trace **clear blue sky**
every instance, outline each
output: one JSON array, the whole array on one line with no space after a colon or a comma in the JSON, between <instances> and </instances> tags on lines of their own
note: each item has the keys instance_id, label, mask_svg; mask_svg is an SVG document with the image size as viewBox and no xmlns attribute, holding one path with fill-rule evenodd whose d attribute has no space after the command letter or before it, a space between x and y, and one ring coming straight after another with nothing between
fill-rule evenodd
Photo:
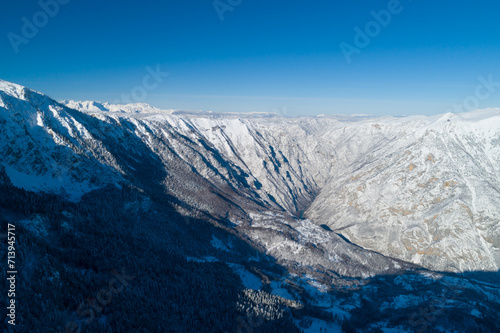
<instances>
[{"instance_id":1,"label":"clear blue sky","mask_svg":"<svg viewBox=\"0 0 500 333\"><path fill-rule=\"evenodd\" d=\"M355 27L365 28L374 19L370 12L388 9L389 1L333 0L305 1L221 0L223 4L233 3L232 10L224 12L222 21L211 0L137 1L114 1L72 0L60 7L58 13L45 24L43 14L36 16L42 9L36 0L3 1L0 16L0 78L18 83L43 92L57 99L113 101L141 86L148 66L170 73L160 84L138 100L163 108L227 111L285 111L289 114L354 114L395 115L444 113L455 103L461 103L475 92L479 75L500 83L500 4L496 1L457 1L403 0L387 26L372 31L369 45L351 55L351 63L347 62L340 45L343 41L354 47ZM40 27L38 32L17 45L18 54L11 43L12 33L23 38L23 16L33 23L34 14ZM496 87L488 95L483 88L479 107L500 107L500 87Z\"/></svg>"}]
</instances>

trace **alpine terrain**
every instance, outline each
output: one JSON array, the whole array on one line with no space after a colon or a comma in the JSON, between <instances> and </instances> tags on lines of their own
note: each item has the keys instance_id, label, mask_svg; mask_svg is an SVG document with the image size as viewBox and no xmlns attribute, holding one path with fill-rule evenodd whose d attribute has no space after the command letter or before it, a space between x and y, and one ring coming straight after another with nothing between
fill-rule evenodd
<instances>
[{"instance_id":1,"label":"alpine terrain","mask_svg":"<svg viewBox=\"0 0 500 333\"><path fill-rule=\"evenodd\" d=\"M115 105L91 101L56 101L43 94L0 79L0 217L2 225L15 224L17 263L16 329L23 332L385 332L500 332L500 109L479 110L461 114L380 118L364 116L287 117L264 113L243 114L163 110L144 104ZM7 275L7 267L2 264L2 275ZM0 249L6 259L7 245Z\"/></svg>"}]
</instances>

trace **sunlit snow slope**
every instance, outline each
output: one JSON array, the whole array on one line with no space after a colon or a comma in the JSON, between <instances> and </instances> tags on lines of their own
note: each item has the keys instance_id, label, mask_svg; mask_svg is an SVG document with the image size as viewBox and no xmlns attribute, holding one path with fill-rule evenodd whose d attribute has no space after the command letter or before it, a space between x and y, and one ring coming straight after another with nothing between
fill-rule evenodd
<instances>
[{"instance_id":1,"label":"sunlit snow slope","mask_svg":"<svg viewBox=\"0 0 500 333\"><path fill-rule=\"evenodd\" d=\"M266 114L224 114L162 110L143 104L121 105L93 102L68 102L61 104L44 95L11 83L0 81L0 148L1 166L14 185L33 190L55 192L75 201L93 189L120 182L168 191L182 214L211 217L233 228L287 266L319 271L325 268L342 275L363 276L394 270L404 264L389 257L417 264L433 270L454 271L498 271L500 266L500 110L494 109L429 117L382 118L338 117L289 118Z\"/></svg>"}]
</instances>

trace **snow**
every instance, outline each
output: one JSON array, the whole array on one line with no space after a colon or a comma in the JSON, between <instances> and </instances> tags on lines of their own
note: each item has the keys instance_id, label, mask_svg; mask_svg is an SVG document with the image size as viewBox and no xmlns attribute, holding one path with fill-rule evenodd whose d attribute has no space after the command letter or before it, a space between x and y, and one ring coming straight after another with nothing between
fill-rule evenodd
<instances>
[{"instance_id":1,"label":"snow","mask_svg":"<svg viewBox=\"0 0 500 333\"><path fill-rule=\"evenodd\" d=\"M239 275L245 288L250 289L256 290L260 290L262 287L262 283L260 279L258 277L251 273L247 270L241 265L232 263L227 263L228 266L238 275Z\"/></svg>"},{"instance_id":2,"label":"snow","mask_svg":"<svg viewBox=\"0 0 500 333\"><path fill-rule=\"evenodd\" d=\"M171 114L176 111L172 109L168 110L164 110L157 108L145 103L117 104L111 104L107 102L83 101L64 100L59 102L69 108L75 109L82 112L91 113L98 113L103 112L107 113L144 114Z\"/></svg>"},{"instance_id":3,"label":"snow","mask_svg":"<svg viewBox=\"0 0 500 333\"><path fill-rule=\"evenodd\" d=\"M214 248L219 249L223 251L229 252L230 250L221 240L214 236L212 236L211 244Z\"/></svg>"},{"instance_id":4,"label":"snow","mask_svg":"<svg viewBox=\"0 0 500 333\"><path fill-rule=\"evenodd\" d=\"M23 90L25 89L24 87L17 84L11 83L0 79L0 92L2 92L12 97L14 97L20 99L24 99L24 95Z\"/></svg>"},{"instance_id":5,"label":"snow","mask_svg":"<svg viewBox=\"0 0 500 333\"><path fill-rule=\"evenodd\" d=\"M481 312L476 309L472 309L470 314L476 317L481 318L483 317L481 313Z\"/></svg>"},{"instance_id":6,"label":"snow","mask_svg":"<svg viewBox=\"0 0 500 333\"><path fill-rule=\"evenodd\" d=\"M280 281L272 281L271 284L272 291L271 294L274 295L282 297L286 299L292 300L296 300L295 299L288 291L283 285L285 285Z\"/></svg>"},{"instance_id":7,"label":"snow","mask_svg":"<svg viewBox=\"0 0 500 333\"><path fill-rule=\"evenodd\" d=\"M18 222L22 225L34 235L34 236L39 237L46 237L48 234L48 232L45 225L46 222L41 215L36 215L32 217Z\"/></svg>"},{"instance_id":8,"label":"snow","mask_svg":"<svg viewBox=\"0 0 500 333\"><path fill-rule=\"evenodd\" d=\"M264 114L221 114L210 112L162 110L143 103L120 105L90 101L62 101L67 106L92 115L110 124L124 117L133 127L130 134L134 134L164 161L192 163L201 176L211 181L213 166L225 179L214 186L225 188L229 173L225 164L214 161L194 163L195 155L208 153L197 143L204 141L219 152L225 161L242 170L249 184L261 184L248 191L255 197L265 198L271 210L285 207L287 217L270 214L254 219L248 235L276 259L308 267L309 262L350 276L367 277L375 273L375 267L355 269L374 261L374 257L335 237L337 233L363 248L439 271L497 271L500 266L500 253L494 245L500 231L494 224L500 214L500 109L486 109L457 114L450 113L432 116L384 117L327 116L295 118ZM104 172L104 167L124 173L104 144L90 134L87 123L47 97L6 81L0 81L0 120L5 122L1 131L0 151L5 152L2 162L14 184L29 189L58 192L64 190L75 199L92 189L88 181L93 176L99 179L92 184L104 184L111 173ZM393 269L404 269L403 265L379 259L376 269L387 272ZM74 164L82 157L98 161L85 171ZM210 243L217 249L229 251L228 245L215 238ZM193 142L192 146L179 142L176 135L184 136ZM158 148L155 135L163 137L168 144ZM306 220L290 221L288 213L304 216ZM45 165L52 156L65 155L51 165ZM314 288L324 289L329 287L310 281ZM323 224L335 232L327 232L317 225ZM127 130L116 126L117 136ZM161 155L160 150L172 149L172 153ZM272 195L278 204L273 204L267 195ZM10 148L16 148L15 154L8 153ZM13 107L5 110L6 101ZM234 180L230 185L241 186ZM241 221L239 229L248 222Z\"/></svg>"},{"instance_id":9,"label":"snow","mask_svg":"<svg viewBox=\"0 0 500 333\"><path fill-rule=\"evenodd\" d=\"M258 290L262 289L262 283L260 279L256 276L244 268L244 266L238 264L225 262L233 271L235 273L240 277L245 288L249 289ZM208 263L217 262L221 260L211 256L207 256L199 258L188 256L186 258L188 262L204 263Z\"/></svg>"},{"instance_id":10,"label":"snow","mask_svg":"<svg viewBox=\"0 0 500 333\"><path fill-rule=\"evenodd\" d=\"M337 282L323 274L326 270L340 275L360 278L408 269L405 259L431 269L452 270L497 271L500 259L496 243L500 231L496 226L500 212L500 109L481 110L459 114L384 118L339 116L296 118L262 114L231 114L162 110L143 103L115 105L109 103L64 101L64 105L89 114L105 123L109 138L128 145L124 132L146 149L128 155L125 163L117 163L113 154L84 115L71 111L43 95L38 95L21 86L0 81L1 162L14 185L31 190L62 193L74 200L96 187L89 186L89 178L98 178L93 184L102 184L129 162L134 166L151 151L162 161L169 176L181 179L171 188L184 190L173 194L186 202L194 201L207 216L219 209L218 202L202 202L215 187L222 196L229 193L246 214L230 216L241 236L250 240L285 268L293 268L300 276L292 274L287 276L310 296L312 305L343 318L349 317L348 311L361 306L361 296L370 286L362 286L346 300L326 292ZM397 276L394 281L407 291L420 295L413 287L437 282L475 290L494 301L498 299L498 288L484 284L479 287L426 271L417 274ZM426 296L401 295L383 302L381 309L402 309L424 302ZM249 289L262 290L262 279L239 264L227 263ZM338 327L310 317L303 325L306 332L336 332ZM295 289L288 291L286 281L272 281L271 294L294 300ZM31 218L20 222L36 236L46 236L43 219ZM247 188L231 178L228 165L243 172L249 184L262 184ZM213 236L209 242L214 249L231 252L232 244ZM219 262L218 258L207 256L201 258L187 257L188 262L203 263ZM203 148L202 141L221 154L223 161L217 161L210 150ZM198 175L178 175L175 171L196 169ZM148 209L152 202L126 206ZM479 309L466 308L474 316L481 317ZM397 262L378 253L403 259ZM225 192L226 188L235 186L236 192ZM277 205L267 199L269 194L276 199ZM87 169L78 167L80 159ZM262 260L255 256L247 260ZM354 244L344 240L339 233Z\"/></svg>"},{"instance_id":11,"label":"snow","mask_svg":"<svg viewBox=\"0 0 500 333\"><path fill-rule=\"evenodd\" d=\"M325 286L321 284L312 276L308 274L306 274L303 279L305 281L316 290L323 294L326 293L328 288Z\"/></svg>"},{"instance_id":12,"label":"snow","mask_svg":"<svg viewBox=\"0 0 500 333\"><path fill-rule=\"evenodd\" d=\"M405 290L409 291L413 291L413 287L412 287L411 283L408 282L404 277L400 276L399 276L394 279L394 283L397 285L402 285Z\"/></svg>"},{"instance_id":13,"label":"snow","mask_svg":"<svg viewBox=\"0 0 500 333\"><path fill-rule=\"evenodd\" d=\"M490 108L488 109L484 109L476 110L464 113L460 113L456 115L456 116L469 123L472 127L484 130L500 131L500 108Z\"/></svg>"},{"instance_id":14,"label":"snow","mask_svg":"<svg viewBox=\"0 0 500 333\"><path fill-rule=\"evenodd\" d=\"M59 194L73 202L78 202L83 195L97 188L98 187L92 186L88 183L76 183L70 179L66 174L58 177L53 177L49 174L37 175L32 175L21 172L10 166L4 165L5 170L13 185L31 191L41 191Z\"/></svg>"},{"instance_id":15,"label":"snow","mask_svg":"<svg viewBox=\"0 0 500 333\"><path fill-rule=\"evenodd\" d=\"M338 306L333 306L325 310L326 311L331 313L338 318L342 318L341 319L345 318L349 319L351 316L351 314L345 309L342 308Z\"/></svg>"},{"instance_id":16,"label":"snow","mask_svg":"<svg viewBox=\"0 0 500 333\"><path fill-rule=\"evenodd\" d=\"M392 303L391 303L390 307L394 309L407 308L415 304L419 304L422 298L411 295L399 295L394 298Z\"/></svg>"}]
</instances>

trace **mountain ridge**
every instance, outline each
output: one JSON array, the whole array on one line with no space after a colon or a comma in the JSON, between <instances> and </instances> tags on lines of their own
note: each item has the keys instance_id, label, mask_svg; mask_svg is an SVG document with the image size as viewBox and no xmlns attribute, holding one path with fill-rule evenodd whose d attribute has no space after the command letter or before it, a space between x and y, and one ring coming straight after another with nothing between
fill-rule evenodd
<instances>
[{"instance_id":1,"label":"mountain ridge","mask_svg":"<svg viewBox=\"0 0 500 333\"><path fill-rule=\"evenodd\" d=\"M130 287L134 302L121 308L128 316L124 321L110 311L88 328L99 333L108 318L127 331L136 325L137 305L163 314L148 323L150 330L178 328L186 332L193 328L191 317L216 323L222 331L240 329L243 318L261 318L259 329L294 331L313 329L312 322L338 330L353 327L370 331L392 326L397 331L423 330L429 325L444 330L480 328L493 331L498 327L499 290L498 285L498 169L499 147L497 125L488 117L494 110L459 116L449 114L431 117L386 118L320 117L300 118L256 115L182 114L93 111L72 109L38 92L0 81L0 185L1 219L16 225L22 235L21 262L26 263L20 276L29 295L19 296L40 308L48 304L72 304L71 296L58 292L60 282L78 299L86 299L81 285L96 287L100 271L118 263L136 266L148 288ZM21 321L65 329L68 318L82 322L78 311L54 306L50 313L56 320L46 324L47 312L23 312ZM438 314L429 304L439 309L439 322L429 317L416 321L421 312ZM188 322L177 314L190 313ZM202 309L211 304L210 315ZM188 292L188 299L178 299Z\"/></svg>"},{"instance_id":2,"label":"mountain ridge","mask_svg":"<svg viewBox=\"0 0 500 333\"><path fill-rule=\"evenodd\" d=\"M65 156L66 161L96 156L104 173L115 173L114 179L122 178L131 164L120 164L99 137L114 133L115 137L130 135L118 128L135 127L134 131L155 155L166 161L158 152L159 147L181 163L196 171L201 182L207 182L220 191L229 184L232 192L242 194L249 201L285 210L295 216L310 218L318 225L325 224L352 242L368 249L437 270L459 271L480 269L497 270L500 266L497 219L500 213L495 207L500 207L497 196L500 191L500 147L496 138L500 128L498 108L465 113L424 116L340 119L319 117L259 117L255 114L223 117L209 114L166 114L145 106L127 105L128 112L110 112L89 109L93 104L72 104L98 121L100 128L88 131L93 125L78 122L65 107L42 94L2 81L3 94L36 104L29 116L32 136L39 145L54 139L56 149L70 152L64 147L79 151L77 155ZM95 188L89 180L94 178L90 170L84 171L77 168L80 163L75 161L72 179L82 178L80 195ZM185 184L181 185L175 172L166 179L174 195L192 199L199 196L190 190L182 194ZM15 161L6 159L6 169L15 183L22 177L12 165ZM446 228L467 235L468 242L460 243L458 234L451 238L443 233ZM28 145L20 155L31 156L40 162L44 157L35 158ZM51 177L61 180L57 173L68 175L60 170L51 170ZM19 132L10 134L6 142L20 136ZM70 179L58 184L60 188L68 187ZM95 154L95 143L104 153ZM462 227L454 223L456 219L464 221ZM24 168L33 168L32 162L26 162ZM38 169L52 169L43 163ZM96 182L104 185L107 176ZM201 206L208 207L204 200L199 198ZM420 200L412 203L411 198L416 195ZM381 184L399 184L381 188ZM458 244L471 246L461 250ZM50 155L62 157L60 151ZM43 140L36 136L43 132ZM448 257L438 257L442 252ZM481 256L488 252L488 259ZM390 204L400 201L399 206ZM57 165L68 163L52 162Z\"/></svg>"}]
</instances>

